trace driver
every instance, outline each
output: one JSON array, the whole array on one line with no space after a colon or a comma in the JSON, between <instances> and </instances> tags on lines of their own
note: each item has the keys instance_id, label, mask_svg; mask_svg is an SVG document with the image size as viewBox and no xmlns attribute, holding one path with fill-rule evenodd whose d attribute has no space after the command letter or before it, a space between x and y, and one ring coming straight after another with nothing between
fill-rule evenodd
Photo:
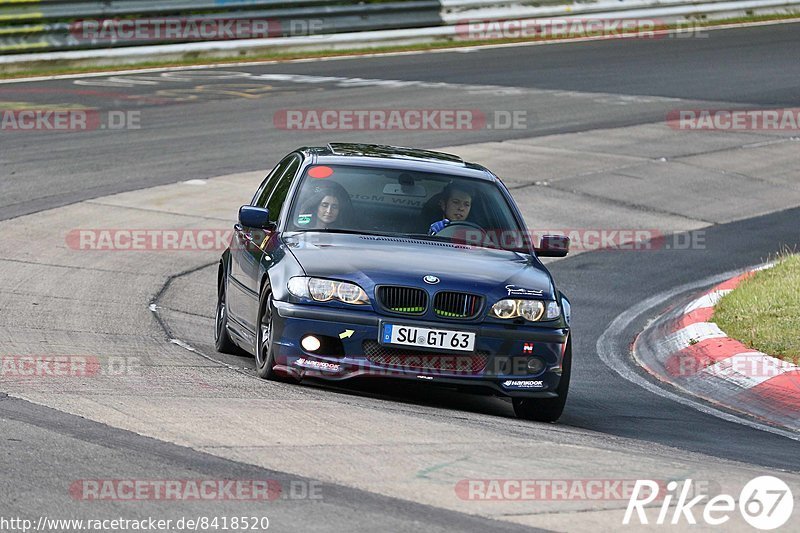
<instances>
[{"instance_id":1,"label":"driver","mask_svg":"<svg viewBox=\"0 0 800 533\"><path fill-rule=\"evenodd\" d=\"M448 225L452 222L466 221L470 213L473 195L472 191L468 188L462 185L454 183L449 183L442 192L439 202L439 206L442 211L442 219L430 225L429 234L434 235L440 232Z\"/></svg>"}]
</instances>

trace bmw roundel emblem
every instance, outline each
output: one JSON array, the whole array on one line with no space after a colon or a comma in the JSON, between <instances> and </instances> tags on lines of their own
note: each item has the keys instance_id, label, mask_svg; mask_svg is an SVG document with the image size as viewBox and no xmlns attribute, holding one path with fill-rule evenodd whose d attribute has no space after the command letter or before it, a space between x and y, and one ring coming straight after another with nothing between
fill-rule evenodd
<instances>
[{"instance_id":1,"label":"bmw roundel emblem","mask_svg":"<svg viewBox=\"0 0 800 533\"><path fill-rule=\"evenodd\" d=\"M423 278L423 279L425 283L430 284L436 284L440 282L440 279L437 277L432 275L428 275Z\"/></svg>"}]
</instances>

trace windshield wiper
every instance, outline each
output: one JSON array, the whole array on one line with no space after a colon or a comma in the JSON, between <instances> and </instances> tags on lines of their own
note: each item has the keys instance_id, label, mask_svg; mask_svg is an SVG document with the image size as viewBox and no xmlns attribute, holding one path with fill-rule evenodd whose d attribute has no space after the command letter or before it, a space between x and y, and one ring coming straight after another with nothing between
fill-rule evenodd
<instances>
[{"instance_id":1,"label":"windshield wiper","mask_svg":"<svg viewBox=\"0 0 800 533\"><path fill-rule=\"evenodd\" d=\"M496 250L516 252L529 253L529 250L523 246L517 247L506 247L486 244L481 242L472 242L457 240L453 240L453 238L436 235L432 235L417 233L412 233L410 234L403 234L407 237L413 239L440 242L445 242L457 245Z\"/></svg>"},{"instance_id":2,"label":"windshield wiper","mask_svg":"<svg viewBox=\"0 0 800 533\"><path fill-rule=\"evenodd\" d=\"M350 229L328 228L319 228L315 229L301 230L297 233L303 233L320 232L325 233L350 234L376 236L387 236L391 237L402 236L404 234L379 232L362 230Z\"/></svg>"}]
</instances>

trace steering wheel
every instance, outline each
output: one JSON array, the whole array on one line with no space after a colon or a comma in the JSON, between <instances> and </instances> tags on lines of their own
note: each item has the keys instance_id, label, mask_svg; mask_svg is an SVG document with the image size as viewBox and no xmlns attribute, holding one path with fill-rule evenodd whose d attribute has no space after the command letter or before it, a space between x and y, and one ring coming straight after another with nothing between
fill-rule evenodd
<instances>
[{"instance_id":1,"label":"steering wheel","mask_svg":"<svg viewBox=\"0 0 800 533\"><path fill-rule=\"evenodd\" d=\"M485 230L477 224L467 221L456 221L449 224L439 232L434 235L438 236L452 238L457 237L455 240L461 241L465 244L472 244L483 243L488 236ZM478 238L472 234L467 232L467 228L477 230L481 233Z\"/></svg>"}]
</instances>

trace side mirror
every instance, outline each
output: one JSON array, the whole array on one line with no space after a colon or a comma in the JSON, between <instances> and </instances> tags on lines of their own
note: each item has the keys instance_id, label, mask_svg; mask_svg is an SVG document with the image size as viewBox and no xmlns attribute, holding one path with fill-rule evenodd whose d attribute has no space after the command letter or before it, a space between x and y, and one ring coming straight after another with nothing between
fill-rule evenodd
<instances>
[{"instance_id":1,"label":"side mirror","mask_svg":"<svg viewBox=\"0 0 800 533\"><path fill-rule=\"evenodd\" d=\"M269 219L269 210L265 208L254 207L249 205L240 206L238 218L240 225L246 228L262 229L266 229L272 226L272 225Z\"/></svg>"},{"instance_id":2,"label":"side mirror","mask_svg":"<svg viewBox=\"0 0 800 533\"><path fill-rule=\"evenodd\" d=\"M544 235L541 239L539 246L535 248L536 254L541 257L564 257L568 254L569 250L570 241L569 237L561 235Z\"/></svg>"}]
</instances>

